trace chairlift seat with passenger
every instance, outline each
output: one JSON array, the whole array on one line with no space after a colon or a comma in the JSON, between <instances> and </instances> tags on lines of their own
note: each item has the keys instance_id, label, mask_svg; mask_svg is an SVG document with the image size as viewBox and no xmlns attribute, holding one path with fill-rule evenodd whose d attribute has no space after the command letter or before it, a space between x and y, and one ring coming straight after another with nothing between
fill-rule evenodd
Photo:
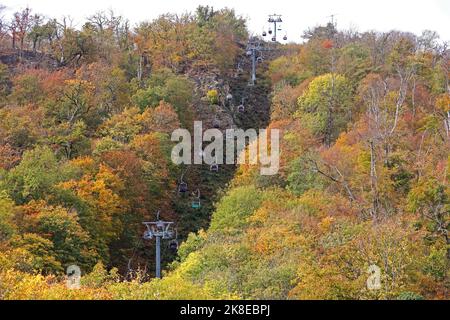
<instances>
[{"instance_id":1,"label":"chairlift seat with passenger","mask_svg":"<svg viewBox=\"0 0 450 320\"><path fill-rule=\"evenodd\" d=\"M179 245L177 240L171 240L169 243L169 249L174 252L176 252L178 249Z\"/></svg>"}]
</instances>

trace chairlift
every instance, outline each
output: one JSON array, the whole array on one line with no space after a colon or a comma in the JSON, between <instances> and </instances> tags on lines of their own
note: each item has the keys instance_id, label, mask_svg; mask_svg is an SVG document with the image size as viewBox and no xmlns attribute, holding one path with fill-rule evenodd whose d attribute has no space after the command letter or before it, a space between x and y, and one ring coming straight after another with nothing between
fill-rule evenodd
<instances>
[{"instance_id":1,"label":"chairlift","mask_svg":"<svg viewBox=\"0 0 450 320\"><path fill-rule=\"evenodd\" d=\"M146 230L144 233L143 238L146 240L152 240L153 238L153 234L151 230Z\"/></svg>"},{"instance_id":2,"label":"chairlift","mask_svg":"<svg viewBox=\"0 0 450 320\"><path fill-rule=\"evenodd\" d=\"M264 37L268 36L267 35L266 31L263 31L262 36Z\"/></svg>"},{"instance_id":3,"label":"chairlift","mask_svg":"<svg viewBox=\"0 0 450 320\"><path fill-rule=\"evenodd\" d=\"M273 36L271 40L274 42L276 42L276 38L274 37Z\"/></svg>"},{"instance_id":4,"label":"chairlift","mask_svg":"<svg viewBox=\"0 0 450 320\"><path fill-rule=\"evenodd\" d=\"M199 209L201 206L200 195L200 191L201 190L197 189L197 193L196 197L192 200L191 207L194 209Z\"/></svg>"},{"instance_id":5,"label":"chairlift","mask_svg":"<svg viewBox=\"0 0 450 320\"><path fill-rule=\"evenodd\" d=\"M221 124L219 118L218 120L216 116L213 121L213 128L218 129L220 129Z\"/></svg>"},{"instance_id":6,"label":"chairlift","mask_svg":"<svg viewBox=\"0 0 450 320\"><path fill-rule=\"evenodd\" d=\"M286 34L283 38L284 42L285 41L288 39Z\"/></svg>"},{"instance_id":7,"label":"chairlift","mask_svg":"<svg viewBox=\"0 0 450 320\"><path fill-rule=\"evenodd\" d=\"M243 97L240 105L239 105L237 109L239 113L243 113L245 112L244 99Z\"/></svg>"},{"instance_id":8,"label":"chairlift","mask_svg":"<svg viewBox=\"0 0 450 320\"><path fill-rule=\"evenodd\" d=\"M217 155L215 161L212 165L211 163L210 170L212 172L216 172L216 174L219 170L219 167L217 159Z\"/></svg>"},{"instance_id":9,"label":"chairlift","mask_svg":"<svg viewBox=\"0 0 450 320\"><path fill-rule=\"evenodd\" d=\"M201 203L200 200L195 199L195 200L192 201L191 207L194 209L199 209L201 207Z\"/></svg>"},{"instance_id":10,"label":"chairlift","mask_svg":"<svg viewBox=\"0 0 450 320\"><path fill-rule=\"evenodd\" d=\"M178 193L184 194L188 191L188 187L187 183L183 181L183 179L185 172L184 172L181 177L180 180L178 187Z\"/></svg>"},{"instance_id":11,"label":"chairlift","mask_svg":"<svg viewBox=\"0 0 450 320\"><path fill-rule=\"evenodd\" d=\"M179 185L178 189L179 193L185 193L189 190L188 189L187 183L183 182L182 181Z\"/></svg>"},{"instance_id":12,"label":"chairlift","mask_svg":"<svg viewBox=\"0 0 450 320\"><path fill-rule=\"evenodd\" d=\"M263 61L263 59L260 55L258 58L257 56L257 61L258 63L262 63Z\"/></svg>"},{"instance_id":13,"label":"chairlift","mask_svg":"<svg viewBox=\"0 0 450 320\"><path fill-rule=\"evenodd\" d=\"M175 253L178 249L178 241L176 240L171 240L169 243L169 249L173 252Z\"/></svg>"},{"instance_id":14,"label":"chairlift","mask_svg":"<svg viewBox=\"0 0 450 320\"><path fill-rule=\"evenodd\" d=\"M173 239L170 241L168 246L170 250L174 253L176 253L179 247L177 231L177 228L175 231L175 239Z\"/></svg>"},{"instance_id":15,"label":"chairlift","mask_svg":"<svg viewBox=\"0 0 450 320\"><path fill-rule=\"evenodd\" d=\"M226 96L227 101L228 100L232 100L233 98L232 94L228 93Z\"/></svg>"},{"instance_id":16,"label":"chairlift","mask_svg":"<svg viewBox=\"0 0 450 320\"><path fill-rule=\"evenodd\" d=\"M213 163L215 164L211 164L210 169L211 172L217 172L219 171L219 167L217 163Z\"/></svg>"},{"instance_id":17,"label":"chairlift","mask_svg":"<svg viewBox=\"0 0 450 320\"><path fill-rule=\"evenodd\" d=\"M268 32L270 35L274 32L270 29L269 28Z\"/></svg>"}]
</instances>

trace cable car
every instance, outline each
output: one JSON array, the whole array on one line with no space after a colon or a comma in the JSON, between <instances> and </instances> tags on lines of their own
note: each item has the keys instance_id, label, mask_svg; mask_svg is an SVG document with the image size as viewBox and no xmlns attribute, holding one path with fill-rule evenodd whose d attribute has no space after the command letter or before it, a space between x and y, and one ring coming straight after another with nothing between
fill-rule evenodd
<instances>
[{"instance_id":1,"label":"cable car","mask_svg":"<svg viewBox=\"0 0 450 320\"><path fill-rule=\"evenodd\" d=\"M247 56L251 56L252 54L252 50L249 50L246 52Z\"/></svg>"},{"instance_id":2,"label":"cable car","mask_svg":"<svg viewBox=\"0 0 450 320\"><path fill-rule=\"evenodd\" d=\"M276 42L276 38L274 37L272 37L272 41L275 42Z\"/></svg>"},{"instance_id":3,"label":"cable car","mask_svg":"<svg viewBox=\"0 0 450 320\"><path fill-rule=\"evenodd\" d=\"M270 35L273 33L271 29L269 29L268 32Z\"/></svg>"},{"instance_id":4,"label":"cable car","mask_svg":"<svg viewBox=\"0 0 450 320\"><path fill-rule=\"evenodd\" d=\"M262 36L264 37L268 36L267 35L266 31L263 31Z\"/></svg>"},{"instance_id":5,"label":"cable car","mask_svg":"<svg viewBox=\"0 0 450 320\"><path fill-rule=\"evenodd\" d=\"M283 37L284 42L285 41L288 39L286 35Z\"/></svg>"},{"instance_id":6,"label":"cable car","mask_svg":"<svg viewBox=\"0 0 450 320\"><path fill-rule=\"evenodd\" d=\"M226 99L228 100L232 100L233 98L232 93L231 95L230 93L226 95Z\"/></svg>"},{"instance_id":7,"label":"cable car","mask_svg":"<svg viewBox=\"0 0 450 320\"><path fill-rule=\"evenodd\" d=\"M216 117L213 121L213 128L218 129L220 129L220 122Z\"/></svg>"},{"instance_id":8,"label":"cable car","mask_svg":"<svg viewBox=\"0 0 450 320\"><path fill-rule=\"evenodd\" d=\"M258 63L262 63L263 62L263 58L262 57L258 57L257 60Z\"/></svg>"}]
</instances>

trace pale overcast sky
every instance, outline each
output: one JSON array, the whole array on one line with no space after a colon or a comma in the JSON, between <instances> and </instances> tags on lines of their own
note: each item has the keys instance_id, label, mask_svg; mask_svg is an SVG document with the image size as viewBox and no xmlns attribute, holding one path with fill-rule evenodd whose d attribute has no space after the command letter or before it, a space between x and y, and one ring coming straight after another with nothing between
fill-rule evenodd
<instances>
[{"instance_id":1,"label":"pale overcast sky","mask_svg":"<svg viewBox=\"0 0 450 320\"><path fill-rule=\"evenodd\" d=\"M64 15L69 15L79 22L94 12L111 8L116 12L124 16L134 23L152 19L163 13L180 13L192 11L199 5L210 5L217 9L224 7L234 8L238 14L248 18L248 24L251 31L260 33L264 27L268 14L277 13L282 14L284 20L283 27L291 41L301 41L301 34L304 29L328 22L330 14L335 14L339 28L352 28L361 31L371 30L386 31L393 29L419 34L426 29L437 31L443 40L450 40L450 0L337 0L219 0L162 0L158 1L118 0L79 0L75 1L53 0L0 0L0 4L6 5L10 11L17 10L28 6L36 12L52 17L60 17Z\"/></svg>"}]
</instances>

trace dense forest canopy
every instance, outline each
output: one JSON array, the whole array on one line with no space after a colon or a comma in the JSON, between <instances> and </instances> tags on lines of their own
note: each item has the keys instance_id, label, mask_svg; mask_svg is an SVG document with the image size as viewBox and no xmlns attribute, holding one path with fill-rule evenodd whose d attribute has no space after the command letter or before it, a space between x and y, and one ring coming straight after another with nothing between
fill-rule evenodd
<instances>
[{"instance_id":1,"label":"dense forest canopy","mask_svg":"<svg viewBox=\"0 0 450 320\"><path fill-rule=\"evenodd\" d=\"M340 30L332 23L304 31L304 44L271 44L273 48L258 63L256 86L248 87L251 64L245 50L250 37L245 20L231 9L198 8L195 12L181 15L167 14L132 27L126 18L108 11L92 14L79 29L74 27L69 19L50 19L27 8L6 17L0 4L0 299L449 299L450 246L450 120L449 45L431 30L418 35L395 31L383 33ZM261 176L258 165L222 166L217 174L206 166L178 167L171 162L171 133L178 128L192 129L194 119L223 130L230 127L281 129L280 171L275 176ZM163 247L164 279L154 279L154 242L142 240L143 221L153 219L156 211L177 224L177 235L181 245L176 253ZM82 269L82 289L68 290L64 280L67 267L76 264ZM366 285L371 265L380 268L381 288L371 291ZM181 176L190 184L189 194L181 197L176 190ZM190 207L197 189L201 190L202 208ZM233 108L245 100L245 112L237 113ZM231 92L233 101L225 101Z\"/></svg>"}]
</instances>

